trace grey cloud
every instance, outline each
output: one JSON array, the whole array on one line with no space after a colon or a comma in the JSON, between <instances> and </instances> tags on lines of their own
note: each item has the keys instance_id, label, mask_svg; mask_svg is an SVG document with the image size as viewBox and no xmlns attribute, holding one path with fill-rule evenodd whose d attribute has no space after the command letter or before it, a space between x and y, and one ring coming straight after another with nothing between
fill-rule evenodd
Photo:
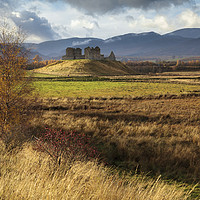
<instances>
[{"instance_id":1,"label":"grey cloud","mask_svg":"<svg viewBox=\"0 0 200 200\"><path fill-rule=\"evenodd\" d=\"M1 0L0 3L0 7L3 8L13 8L17 5L19 1L15 0Z\"/></svg>"},{"instance_id":2,"label":"grey cloud","mask_svg":"<svg viewBox=\"0 0 200 200\"><path fill-rule=\"evenodd\" d=\"M104 43L111 43L116 41L120 41L122 39L120 37L116 37L114 38L110 38L104 41Z\"/></svg>"},{"instance_id":3,"label":"grey cloud","mask_svg":"<svg viewBox=\"0 0 200 200\"><path fill-rule=\"evenodd\" d=\"M13 21L17 26L21 26L24 31L31 35L33 35L37 36L43 40L49 40L61 38L60 37L52 28L47 19L43 18L40 18L36 13L28 11L24 11L20 13L19 12L20 16L12 15L11 18Z\"/></svg>"},{"instance_id":4,"label":"grey cloud","mask_svg":"<svg viewBox=\"0 0 200 200\"><path fill-rule=\"evenodd\" d=\"M133 22L134 21L134 17L129 15L127 16L126 17L126 21L129 22Z\"/></svg>"},{"instance_id":5,"label":"grey cloud","mask_svg":"<svg viewBox=\"0 0 200 200\"><path fill-rule=\"evenodd\" d=\"M17 7L19 6L20 2L21 1L13 0L0 0L0 16L2 17L9 16L12 11Z\"/></svg>"},{"instance_id":6,"label":"grey cloud","mask_svg":"<svg viewBox=\"0 0 200 200\"><path fill-rule=\"evenodd\" d=\"M188 2L189 3L195 4L195 1L193 0L61 0L79 9L82 9L92 14L95 13L101 14L99 13L104 13L112 11L115 11L119 9L128 8L137 8L146 9L150 8L152 9L156 9L164 7L167 7L171 5L180 5ZM51 1L58 1L56 0L48 0Z\"/></svg>"},{"instance_id":7,"label":"grey cloud","mask_svg":"<svg viewBox=\"0 0 200 200\"><path fill-rule=\"evenodd\" d=\"M100 28L100 27L97 21L93 21L94 25L98 28Z\"/></svg>"},{"instance_id":8,"label":"grey cloud","mask_svg":"<svg viewBox=\"0 0 200 200\"><path fill-rule=\"evenodd\" d=\"M92 28L82 27L87 31L86 36L87 37L91 37L93 34L93 29Z\"/></svg>"},{"instance_id":9,"label":"grey cloud","mask_svg":"<svg viewBox=\"0 0 200 200\"><path fill-rule=\"evenodd\" d=\"M61 37L61 38L64 37L70 37L71 35L69 33L69 28L67 26L63 25L55 25L55 24L51 27L53 27L53 29L57 31Z\"/></svg>"},{"instance_id":10,"label":"grey cloud","mask_svg":"<svg viewBox=\"0 0 200 200\"><path fill-rule=\"evenodd\" d=\"M83 26L83 28L87 31L86 36L87 37L88 37L92 36L94 31L94 27L100 28L98 22L97 21L94 21L90 23L94 26L90 28L89 27Z\"/></svg>"}]
</instances>

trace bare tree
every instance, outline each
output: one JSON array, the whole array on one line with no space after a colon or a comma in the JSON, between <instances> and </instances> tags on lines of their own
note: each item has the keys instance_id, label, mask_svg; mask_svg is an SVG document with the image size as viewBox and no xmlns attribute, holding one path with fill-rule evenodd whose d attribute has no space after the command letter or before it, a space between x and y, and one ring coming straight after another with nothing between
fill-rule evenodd
<instances>
[{"instance_id":1,"label":"bare tree","mask_svg":"<svg viewBox=\"0 0 200 200\"><path fill-rule=\"evenodd\" d=\"M25 120L25 115L27 108L27 103L25 102L25 98L30 92L30 87L26 76L26 72L24 69L28 60L27 57L27 53L23 45L25 39L25 35L20 28L11 28L5 23L0 26L0 137L5 143L9 143L13 138L16 133L16 130L23 126L22 125Z\"/></svg>"}]
</instances>

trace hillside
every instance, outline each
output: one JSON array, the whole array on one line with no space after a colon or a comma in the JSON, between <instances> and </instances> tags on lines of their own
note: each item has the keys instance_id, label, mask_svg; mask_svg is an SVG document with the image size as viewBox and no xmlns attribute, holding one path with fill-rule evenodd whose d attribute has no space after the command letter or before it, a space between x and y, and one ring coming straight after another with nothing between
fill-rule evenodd
<instances>
[{"instance_id":1,"label":"hillside","mask_svg":"<svg viewBox=\"0 0 200 200\"><path fill-rule=\"evenodd\" d=\"M175 31L167 34L161 35L157 33L153 32L136 33L132 33L120 35L103 40L98 38L73 38L63 39L55 41L48 41L38 44L34 44L32 50L36 54L41 54L43 58L52 58L60 59L65 53L65 49L68 47L79 48L83 49L89 46L92 47L99 46L101 49L101 53L108 56L112 50L117 57L125 57L127 56L136 58L139 57L147 57L156 58L165 56L172 57L184 57L199 56L200 52L200 28L193 29L189 28Z\"/></svg>"},{"instance_id":2,"label":"hillside","mask_svg":"<svg viewBox=\"0 0 200 200\"><path fill-rule=\"evenodd\" d=\"M186 38L191 38L195 39L200 38L200 28L185 28L183 29L177 30L167 34L165 35L176 36L180 36Z\"/></svg>"},{"instance_id":3,"label":"hillside","mask_svg":"<svg viewBox=\"0 0 200 200\"><path fill-rule=\"evenodd\" d=\"M52 65L48 65L42 68L36 69L35 68L34 72L48 74L62 76L89 76L114 75L122 75L135 74L133 70L125 65L118 61L104 61L84 60L67 60L60 63Z\"/></svg>"}]
</instances>

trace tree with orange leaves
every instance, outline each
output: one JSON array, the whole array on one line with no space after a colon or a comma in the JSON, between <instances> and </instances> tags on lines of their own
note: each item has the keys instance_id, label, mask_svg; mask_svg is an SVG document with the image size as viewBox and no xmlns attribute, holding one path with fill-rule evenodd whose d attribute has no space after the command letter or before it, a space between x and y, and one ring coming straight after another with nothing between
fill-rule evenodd
<instances>
[{"instance_id":1,"label":"tree with orange leaves","mask_svg":"<svg viewBox=\"0 0 200 200\"><path fill-rule=\"evenodd\" d=\"M34 56L33 61L37 63L37 64L42 61L42 59L39 55L35 55L35 58Z\"/></svg>"},{"instance_id":2,"label":"tree with orange leaves","mask_svg":"<svg viewBox=\"0 0 200 200\"><path fill-rule=\"evenodd\" d=\"M27 104L24 97L30 92L30 87L26 75L24 68L28 60L27 57L27 52L23 46L24 38L25 40L25 35L20 28L16 29L17 28L11 28L5 23L0 26L0 138L8 145L15 138L17 138L13 136L20 131L19 128L24 120Z\"/></svg>"}]
</instances>

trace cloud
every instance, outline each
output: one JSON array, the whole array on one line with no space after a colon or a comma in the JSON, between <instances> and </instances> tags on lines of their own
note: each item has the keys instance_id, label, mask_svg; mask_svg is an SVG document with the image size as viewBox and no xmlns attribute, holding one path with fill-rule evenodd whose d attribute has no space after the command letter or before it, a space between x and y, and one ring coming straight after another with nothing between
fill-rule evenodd
<instances>
[{"instance_id":1,"label":"cloud","mask_svg":"<svg viewBox=\"0 0 200 200\"><path fill-rule=\"evenodd\" d=\"M62 0L62 1L70 4L70 5L79 9L82 9L86 11L91 14L96 13L98 14L103 13L108 13L106 12L114 11L125 8L131 8L152 9L156 9L164 7L168 7L172 5L177 6L177 5L181 5L185 3L193 3L194 5L195 1L193 0L91 0ZM48 0L52 2L58 0Z\"/></svg>"},{"instance_id":2,"label":"cloud","mask_svg":"<svg viewBox=\"0 0 200 200\"><path fill-rule=\"evenodd\" d=\"M173 28L171 24L168 21L166 17L159 15L158 15L153 18L147 18L143 15L140 15L137 19L127 20L127 23L128 21L130 27L135 29L136 28L140 27L141 29L140 31L152 31L153 30L157 32L165 32L169 30L173 30ZM144 27L146 29L144 30L143 29Z\"/></svg>"},{"instance_id":3,"label":"cloud","mask_svg":"<svg viewBox=\"0 0 200 200\"><path fill-rule=\"evenodd\" d=\"M12 14L11 18L16 25L17 26L21 26L24 31L27 32L28 36L34 37L36 39L37 37L37 40L51 40L60 38L59 34L58 34L54 31L52 27L49 23L47 19L43 17L39 17L36 13L28 11L24 11L20 12L12 12Z\"/></svg>"},{"instance_id":4,"label":"cloud","mask_svg":"<svg viewBox=\"0 0 200 200\"><path fill-rule=\"evenodd\" d=\"M72 46L84 45L89 44L90 41L93 41L90 39L86 40L85 40L81 42L76 41L72 42Z\"/></svg>"},{"instance_id":5,"label":"cloud","mask_svg":"<svg viewBox=\"0 0 200 200\"><path fill-rule=\"evenodd\" d=\"M185 11L180 14L177 19L177 24L179 24L185 27L192 28L196 27L200 27L200 16L196 13L191 10L190 11L189 9Z\"/></svg>"},{"instance_id":6,"label":"cloud","mask_svg":"<svg viewBox=\"0 0 200 200\"><path fill-rule=\"evenodd\" d=\"M20 1L14 0L0 0L0 17L3 18L1 17L5 18L9 17L12 11L14 11L16 7L18 7L20 5Z\"/></svg>"},{"instance_id":7,"label":"cloud","mask_svg":"<svg viewBox=\"0 0 200 200\"><path fill-rule=\"evenodd\" d=\"M122 39L120 37L116 37L114 38L110 38L105 40L104 43L111 43L116 41L120 41Z\"/></svg>"},{"instance_id":8,"label":"cloud","mask_svg":"<svg viewBox=\"0 0 200 200\"><path fill-rule=\"evenodd\" d=\"M71 22L71 26L74 27L83 27L88 29L92 29L96 27L100 28L99 27L99 26L97 22L95 21L90 21L86 19L82 18L83 19L79 19L73 20Z\"/></svg>"},{"instance_id":9,"label":"cloud","mask_svg":"<svg viewBox=\"0 0 200 200\"><path fill-rule=\"evenodd\" d=\"M87 19L87 17L81 17L83 18L76 19L71 21L70 27L75 30L79 30L79 32L83 31L85 32L86 30L86 37L89 37L93 35L94 29L98 28L98 29L100 28L98 22L96 21Z\"/></svg>"},{"instance_id":10,"label":"cloud","mask_svg":"<svg viewBox=\"0 0 200 200\"><path fill-rule=\"evenodd\" d=\"M181 28L188 27L200 27L200 18L199 14L200 10L200 4L195 5L195 0L29 0L0 0L0 20L7 19L11 22L11 26L20 25L28 34L29 38L26 38L30 41L37 42L69 37L97 37L105 39L117 35L134 32L135 33L154 31L161 34ZM113 42L109 40L105 42Z\"/></svg>"},{"instance_id":11,"label":"cloud","mask_svg":"<svg viewBox=\"0 0 200 200\"><path fill-rule=\"evenodd\" d=\"M59 35L61 38L70 37L69 31L69 27L68 27L64 25L57 25L53 24L52 26L53 30L56 30L59 34Z\"/></svg>"},{"instance_id":12,"label":"cloud","mask_svg":"<svg viewBox=\"0 0 200 200\"><path fill-rule=\"evenodd\" d=\"M0 3L0 8L3 9L12 9L16 7L16 5L20 2L16 0L1 0Z\"/></svg>"},{"instance_id":13,"label":"cloud","mask_svg":"<svg viewBox=\"0 0 200 200\"><path fill-rule=\"evenodd\" d=\"M130 15L126 16L126 21L129 22L133 22L134 21L134 17Z\"/></svg>"}]
</instances>

